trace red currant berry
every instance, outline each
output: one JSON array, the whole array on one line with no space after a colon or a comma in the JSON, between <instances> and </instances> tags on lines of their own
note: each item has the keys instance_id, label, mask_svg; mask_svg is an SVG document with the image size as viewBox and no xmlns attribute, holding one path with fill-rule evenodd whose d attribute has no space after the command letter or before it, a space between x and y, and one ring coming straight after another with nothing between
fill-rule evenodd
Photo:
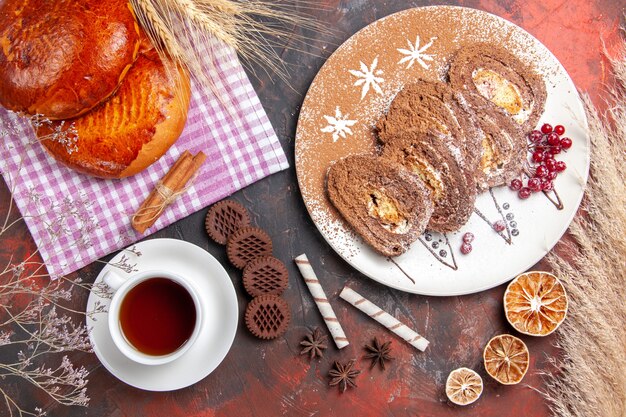
<instances>
[{"instance_id":1,"label":"red currant berry","mask_svg":"<svg viewBox=\"0 0 626 417\"><path fill-rule=\"evenodd\" d=\"M564 126L560 125L558 125L554 127L554 132L555 132L560 136L564 134L565 130Z\"/></svg>"},{"instance_id":2,"label":"red currant berry","mask_svg":"<svg viewBox=\"0 0 626 417\"><path fill-rule=\"evenodd\" d=\"M547 143L552 146L557 145L560 143L560 139L558 135L554 131L547 136Z\"/></svg>"},{"instance_id":3,"label":"red currant berry","mask_svg":"<svg viewBox=\"0 0 626 417\"><path fill-rule=\"evenodd\" d=\"M548 171L552 172L556 170L556 161L552 158L550 159L546 159L544 162L545 166L548 170Z\"/></svg>"},{"instance_id":4,"label":"red currant berry","mask_svg":"<svg viewBox=\"0 0 626 417\"><path fill-rule=\"evenodd\" d=\"M464 254L469 254L472 250L472 246L470 243L464 242L461 246L461 253Z\"/></svg>"},{"instance_id":5,"label":"red currant berry","mask_svg":"<svg viewBox=\"0 0 626 417\"><path fill-rule=\"evenodd\" d=\"M542 152L542 153L546 151L546 147L542 146L536 146L535 148L535 152Z\"/></svg>"},{"instance_id":6,"label":"red currant berry","mask_svg":"<svg viewBox=\"0 0 626 417\"><path fill-rule=\"evenodd\" d=\"M544 159L544 153L542 152L537 151L532 154L532 160L535 162L542 162Z\"/></svg>"},{"instance_id":7,"label":"red currant berry","mask_svg":"<svg viewBox=\"0 0 626 417\"><path fill-rule=\"evenodd\" d=\"M555 168L556 168L556 172L561 172L565 171L567 167L565 162L563 161L556 161Z\"/></svg>"},{"instance_id":8,"label":"red currant berry","mask_svg":"<svg viewBox=\"0 0 626 417\"><path fill-rule=\"evenodd\" d=\"M545 179L543 179L541 185L542 191L549 191L553 190L554 186L553 182L549 180Z\"/></svg>"},{"instance_id":9,"label":"red currant berry","mask_svg":"<svg viewBox=\"0 0 626 417\"><path fill-rule=\"evenodd\" d=\"M515 191L519 191L522 187L523 185L522 181L518 178L519 179L513 179L510 184L510 188Z\"/></svg>"},{"instance_id":10,"label":"red currant berry","mask_svg":"<svg viewBox=\"0 0 626 417\"><path fill-rule=\"evenodd\" d=\"M522 187L518 192L518 197L521 199L525 199L529 198L531 194L531 190L527 187Z\"/></svg>"},{"instance_id":11,"label":"red currant berry","mask_svg":"<svg viewBox=\"0 0 626 417\"><path fill-rule=\"evenodd\" d=\"M541 141L543 137L543 133L538 130L533 130L528 136L530 141L534 143L537 143Z\"/></svg>"},{"instance_id":12,"label":"red currant berry","mask_svg":"<svg viewBox=\"0 0 626 417\"><path fill-rule=\"evenodd\" d=\"M554 155L557 154L561 153L562 149L560 145L555 145L557 146L552 146L550 149L550 153Z\"/></svg>"},{"instance_id":13,"label":"red currant berry","mask_svg":"<svg viewBox=\"0 0 626 417\"><path fill-rule=\"evenodd\" d=\"M499 220L493 224L493 228L496 232L500 232L504 230L505 230L506 226L504 222L505 221Z\"/></svg>"},{"instance_id":14,"label":"red currant berry","mask_svg":"<svg viewBox=\"0 0 626 417\"><path fill-rule=\"evenodd\" d=\"M541 187L542 182L540 178L531 178L528 182L528 187L531 191L536 192L537 192L541 191L542 187L542 185Z\"/></svg>"},{"instance_id":15,"label":"red currant berry","mask_svg":"<svg viewBox=\"0 0 626 417\"><path fill-rule=\"evenodd\" d=\"M468 244L472 242L474 239L474 235L470 232L466 232L463 236L462 241L463 239L463 242Z\"/></svg>"},{"instance_id":16,"label":"red currant berry","mask_svg":"<svg viewBox=\"0 0 626 417\"><path fill-rule=\"evenodd\" d=\"M556 171L552 171L554 172L550 172L546 177L546 179L551 181L555 180L558 174Z\"/></svg>"},{"instance_id":17,"label":"red currant berry","mask_svg":"<svg viewBox=\"0 0 626 417\"><path fill-rule=\"evenodd\" d=\"M567 149L571 148L572 144L572 140L571 139L566 137L567 138L562 138L560 141L560 145L563 149L567 150Z\"/></svg>"},{"instance_id":18,"label":"red currant berry","mask_svg":"<svg viewBox=\"0 0 626 417\"><path fill-rule=\"evenodd\" d=\"M550 124L546 123L541 126L541 132L545 134L550 134L553 130L552 126Z\"/></svg>"},{"instance_id":19,"label":"red currant berry","mask_svg":"<svg viewBox=\"0 0 626 417\"><path fill-rule=\"evenodd\" d=\"M549 171L544 165L540 165L536 168L534 177L541 178L546 177L549 173Z\"/></svg>"}]
</instances>

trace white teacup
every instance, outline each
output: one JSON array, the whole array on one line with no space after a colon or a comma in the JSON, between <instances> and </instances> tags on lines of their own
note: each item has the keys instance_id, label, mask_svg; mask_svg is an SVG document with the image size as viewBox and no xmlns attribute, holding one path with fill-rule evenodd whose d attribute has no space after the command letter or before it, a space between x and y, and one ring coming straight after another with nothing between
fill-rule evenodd
<instances>
[{"instance_id":1,"label":"white teacup","mask_svg":"<svg viewBox=\"0 0 626 417\"><path fill-rule=\"evenodd\" d=\"M124 277L110 270L103 275L103 281L115 292L108 310L108 323L111 336L118 349L131 360L146 365L161 365L175 360L183 355L194 343L198 337L202 324L202 303L197 291L191 283L185 278L173 273L159 270L155 271L144 271L128 277ZM185 289L193 301L195 308L195 324L192 332L188 339L179 347L171 353L160 355L147 354L137 349L128 339L124 333L120 317L120 312L123 302L130 291L138 285L146 281L157 278L164 278L172 281Z\"/></svg>"}]
</instances>

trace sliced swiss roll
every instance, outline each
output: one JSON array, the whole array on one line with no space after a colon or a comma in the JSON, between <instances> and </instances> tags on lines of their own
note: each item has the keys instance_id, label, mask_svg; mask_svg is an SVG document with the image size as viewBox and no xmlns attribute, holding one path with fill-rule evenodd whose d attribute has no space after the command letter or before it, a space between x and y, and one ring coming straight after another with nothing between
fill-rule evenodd
<instances>
[{"instance_id":1,"label":"sliced swiss roll","mask_svg":"<svg viewBox=\"0 0 626 417\"><path fill-rule=\"evenodd\" d=\"M409 247L424 231L433 211L433 206L429 191L421 180L406 170L398 163L371 155L354 155L340 159L331 165L327 174L327 191L331 202L355 231L374 249L385 256L396 256L405 252Z\"/></svg>"},{"instance_id":2,"label":"sliced swiss roll","mask_svg":"<svg viewBox=\"0 0 626 417\"><path fill-rule=\"evenodd\" d=\"M407 86L399 92L392 102L386 115L379 120L376 127L379 139L382 143L386 143L390 138L408 130L417 130L421 132L438 132L453 139L463 153L463 163L468 170L473 170L477 165L479 158L479 144L476 140L477 136L468 109L460 104L457 96L448 84L442 82L421 80Z\"/></svg>"},{"instance_id":3,"label":"sliced swiss roll","mask_svg":"<svg viewBox=\"0 0 626 417\"><path fill-rule=\"evenodd\" d=\"M425 133L413 130L389 138L382 150L382 157L400 163L414 175L425 183L429 190L434 204L434 210L427 227L430 231L447 232L458 230L468 221L473 211L476 195L476 188L474 184L466 174L460 160L458 149L449 137L437 135L429 132Z\"/></svg>"},{"instance_id":4,"label":"sliced swiss roll","mask_svg":"<svg viewBox=\"0 0 626 417\"><path fill-rule=\"evenodd\" d=\"M527 140L520 126L502 112L495 109L486 103L474 105L474 115L472 119L477 129L473 132L476 136L475 141L479 142L479 160L478 165L473 174L477 188L479 192L495 186L508 184L512 179L519 177L523 170L526 157ZM473 97L472 93L466 92L463 97ZM470 106L466 102L464 106Z\"/></svg>"},{"instance_id":5,"label":"sliced swiss roll","mask_svg":"<svg viewBox=\"0 0 626 417\"><path fill-rule=\"evenodd\" d=\"M542 77L512 54L504 49L494 44L476 43L462 48L455 54L448 73L452 87L459 91L468 91L473 93L467 97L470 104L479 106L487 102L502 111L517 124L522 127L524 132L529 132L534 129L544 109L546 98L546 90L545 83Z\"/></svg>"}]
</instances>

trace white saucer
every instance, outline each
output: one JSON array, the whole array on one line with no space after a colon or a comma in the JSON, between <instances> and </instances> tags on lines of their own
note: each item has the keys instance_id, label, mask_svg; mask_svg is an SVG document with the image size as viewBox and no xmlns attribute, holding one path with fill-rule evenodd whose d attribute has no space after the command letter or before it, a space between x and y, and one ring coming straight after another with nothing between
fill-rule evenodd
<instances>
[{"instance_id":1,"label":"white saucer","mask_svg":"<svg viewBox=\"0 0 626 417\"><path fill-rule=\"evenodd\" d=\"M95 353L106 369L122 381L137 388L152 391L169 391L184 388L197 382L209 375L224 359L234 341L238 320L238 306L236 294L230 278L220 263L210 254L198 246L184 241L172 239L154 239L138 243L119 253L104 267L94 282L96 289L91 291L87 305L87 311L96 311L99 305L108 308L110 301L99 289L107 287L102 282L102 276L108 269L113 269L121 276L132 274L142 270L164 269L189 278L196 287L205 306L204 325L196 342L182 357L164 365L143 365L130 360L120 352L114 344L108 329L108 313L104 312L97 312L87 318L87 326L91 329L90 338ZM131 268L124 270L114 265L120 261Z\"/></svg>"}]
</instances>

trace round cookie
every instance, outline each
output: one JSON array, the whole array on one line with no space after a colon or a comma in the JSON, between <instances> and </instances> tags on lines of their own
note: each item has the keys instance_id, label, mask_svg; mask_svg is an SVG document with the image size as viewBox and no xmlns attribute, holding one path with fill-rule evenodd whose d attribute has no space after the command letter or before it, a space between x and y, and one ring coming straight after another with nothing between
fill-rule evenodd
<instances>
[{"instance_id":1,"label":"round cookie","mask_svg":"<svg viewBox=\"0 0 626 417\"><path fill-rule=\"evenodd\" d=\"M262 339L273 339L283 335L286 331L290 322L291 317L289 307L285 300L275 295L267 294L256 297L248 304L245 314L245 320L246 326L253 335Z\"/></svg>"},{"instance_id":2,"label":"round cookie","mask_svg":"<svg viewBox=\"0 0 626 417\"><path fill-rule=\"evenodd\" d=\"M272 242L270 237L263 229L256 227L246 227L236 230L229 238L227 244L227 255L230 262L237 268L242 269L251 261L259 257L272 254Z\"/></svg>"},{"instance_id":3,"label":"round cookie","mask_svg":"<svg viewBox=\"0 0 626 417\"><path fill-rule=\"evenodd\" d=\"M205 227L208 235L216 242L223 245L227 243L229 236L239 229L250 225L251 220L249 214L243 205L233 200L223 200L213 205L208 211L205 221Z\"/></svg>"},{"instance_id":4,"label":"round cookie","mask_svg":"<svg viewBox=\"0 0 626 417\"><path fill-rule=\"evenodd\" d=\"M263 256L250 261L245 267L243 271L243 281L244 287L248 293L253 297L259 296L265 294L281 295L287 287L288 283L288 271L284 264L278 259L272 256Z\"/></svg>"}]
</instances>

